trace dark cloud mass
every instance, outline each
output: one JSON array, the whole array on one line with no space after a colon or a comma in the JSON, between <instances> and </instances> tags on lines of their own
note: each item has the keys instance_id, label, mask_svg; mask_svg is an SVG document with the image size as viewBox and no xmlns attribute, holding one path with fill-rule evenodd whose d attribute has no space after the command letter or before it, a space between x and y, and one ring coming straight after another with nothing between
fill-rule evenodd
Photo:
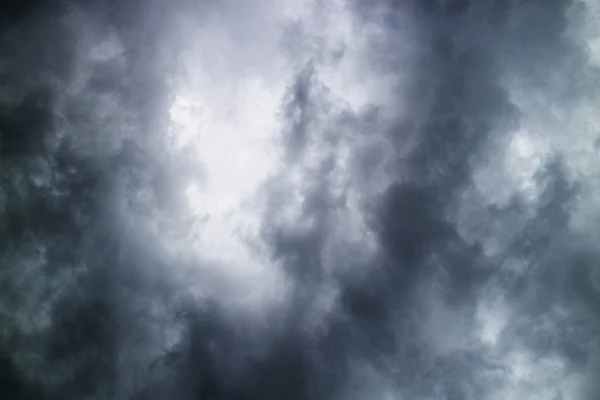
<instances>
[{"instance_id":1,"label":"dark cloud mass","mask_svg":"<svg viewBox=\"0 0 600 400\"><path fill-rule=\"evenodd\" d=\"M393 0L362 1L260 0L251 6L237 2L135 0L131 2L4 1L0 7L0 399L448 399L600 399L600 288L597 177L599 43L598 6L591 0Z\"/></svg>"}]
</instances>

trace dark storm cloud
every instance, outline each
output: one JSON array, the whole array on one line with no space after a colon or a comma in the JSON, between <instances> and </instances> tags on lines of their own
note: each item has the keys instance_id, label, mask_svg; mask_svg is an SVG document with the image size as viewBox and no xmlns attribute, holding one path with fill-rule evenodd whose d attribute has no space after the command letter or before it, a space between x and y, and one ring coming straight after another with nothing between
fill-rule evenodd
<instances>
[{"instance_id":1,"label":"dark storm cloud","mask_svg":"<svg viewBox=\"0 0 600 400\"><path fill-rule=\"evenodd\" d=\"M85 91L68 99L61 90L76 73L77 47L70 38L74 33L58 14L22 8L8 14L23 37L8 29L0 34L1 49L0 80L5 88L0 97L0 229L2 308L0 323L9 327L0 339L0 390L14 398L73 398L285 399L376 398L391 388L399 398L437 394L445 399L486 398L503 387L507 368L502 357L481 344L438 351L452 332L432 332L418 312L425 306L421 289L434 281L448 312L466 310L465 325L472 329L476 301L493 285L506 289L516 316L501 335L501 348L520 341L539 355L558 354L573 370L585 371L598 350L598 293L589 278L596 255L594 249L581 248L568 226L578 191L560 158L550 162L538 181L543 190L532 206L515 195L513 204L484 204L479 211L484 225L505 224L509 244L500 258L485 256L485 238L465 238L458 212L467 195L475 197L474 175L497 145L508 142L523 113L511 100L509 83L516 80L527 89L567 101L590 89L583 84L597 73L588 66L583 44L566 35L571 1L417 1L378 2L387 11L382 54L371 54L392 74L403 68L395 57L400 14L417 24L419 48L407 83L396 96L398 119L369 125L379 115L341 110L319 82L318 63L305 68L294 80L282 107L290 168L304 165L316 137L324 136L327 155L307 171L299 224L280 228L276 206L283 206L289 197L275 198L262 227L269 249L293 282L291 301L259 329L232 311L195 300L174 301L175 284L156 266L178 262L147 245L141 222L156 209L178 207L176 195L159 198L181 173L168 156L155 157L166 122L165 76L174 67L153 52L166 30L161 8L141 3L92 5L98 24L116 30L124 55L91 66ZM333 193L337 135L363 135L363 128L375 126L394 146L391 160L358 151L352 159L357 169L380 162L391 175L385 193L368 193L366 184L357 178L366 200L363 208L378 245L377 252L364 266L358 262L356 275L341 273L323 257L329 246L336 246L335 213L349 207L345 196ZM320 330L311 325L319 296L333 285L339 293ZM178 342L164 351L154 352L155 328L168 325L180 328ZM49 326L30 326L22 322L27 312L39 313L50 300ZM102 94L111 94L118 107L110 119L97 114ZM383 388L360 375L368 366L381 378ZM370 18L373 5L356 6L357 17ZM142 200L145 189L157 198L155 204ZM511 214L521 220L521 227L511 221ZM167 317L150 310L162 307Z\"/></svg>"},{"instance_id":2,"label":"dark storm cloud","mask_svg":"<svg viewBox=\"0 0 600 400\"><path fill-rule=\"evenodd\" d=\"M447 277L442 289L448 299L473 307L473 295L498 273L504 275L502 263L484 258L481 243L467 241L461 237L453 212L463 199L460 195L472 187L475 169L485 161L490 147L510 140L520 119L520 112L510 97L507 82L515 78L529 89L566 101L576 93L585 94L587 89L581 87L580 74L596 75L587 63L585 46L567 35L567 17L572 3L567 1L545 2L477 2L461 1L441 2L394 2L391 8L410 12L418 21L422 45L412 81L408 117L390 128L389 134L400 147L407 142L393 137L414 138L416 144L411 153L396 161L396 181L382 197L373 211L373 225L384 251L382 266L368 279L341 289L340 310L346 317L343 329L358 332L371 346L361 356L373 362L389 353L408 358L408 354L394 350L394 344L408 338L397 337L395 322L401 319L395 310L411 310L415 300L405 294L433 273L432 257L442 261ZM575 192L558 159L547 170L548 179L539 183L545 188L535 212L520 233L514 235L515 246L508 249L508 256L520 259L531 272L501 283L518 299L513 290L528 293L529 300L514 300L516 304L534 303L540 312L548 317L544 305L575 301L579 296L573 288L555 288L574 261L568 250L552 248L568 237L570 206ZM536 344L546 351L579 358L576 348L577 334L561 336L560 344ZM307 255L303 259L314 257L325 237L314 235L310 246L278 246L277 250L288 254L296 261L298 250ZM450 383L445 395L466 397L473 388L463 382L462 388ZM425 366L414 363L404 372L415 378L409 385L419 385ZM361 346L347 335L341 340L350 343L351 354ZM582 330L588 333L597 330L596 324L590 322ZM564 252L557 262L547 252ZM590 336L583 347L594 348ZM395 35L392 22L387 35ZM428 352L427 347L408 351ZM487 216L492 222L499 214ZM349 357L338 352L333 357ZM470 362L465 368L478 368ZM302 111L309 109L302 101ZM368 15L364 4L360 10ZM555 324L567 323L556 319Z\"/></svg>"},{"instance_id":3,"label":"dark storm cloud","mask_svg":"<svg viewBox=\"0 0 600 400\"><path fill-rule=\"evenodd\" d=\"M306 145L309 133L308 131L311 120L311 114L315 113L312 109L314 101L311 95L314 90L312 81L314 72L313 66L309 63L299 75L295 84L294 84L290 94L291 99L286 106L285 117L291 124L289 135L289 142L287 145L291 152L302 154Z\"/></svg>"},{"instance_id":4,"label":"dark storm cloud","mask_svg":"<svg viewBox=\"0 0 600 400\"><path fill-rule=\"evenodd\" d=\"M110 226L105 222L117 216L106 208L114 182L106 158L82 148L80 140L90 134L115 137L115 132L103 131L94 116L97 106L82 98L67 100L64 89L70 85L79 62L76 33L66 7L43 5L35 6L23 4L0 15L11 18L1 31L2 65L0 72L3 88L0 103L0 161L2 176L1 242L3 300L1 352L9 371L0 391L9 398L45 398L40 394L30 394L40 383L49 398L83 398L115 387L118 355L117 351L124 314L128 313L123 293L131 290L131 271L122 268L124 244L114 223ZM148 74L149 68L140 68L139 55L129 55L130 79L122 75L125 71L114 65L101 66L93 71L89 91L119 93L127 106L148 123L153 94L142 89L158 87L160 83ZM147 262L130 250L129 262ZM43 321L51 319L50 327Z\"/></svg>"},{"instance_id":5,"label":"dark storm cloud","mask_svg":"<svg viewBox=\"0 0 600 400\"><path fill-rule=\"evenodd\" d=\"M28 30L22 19L12 27L15 31L3 31L3 64L2 73L5 90L1 105L2 189L3 204L1 230L3 293L3 303L4 309L2 323L8 329L2 338L1 352L14 364L16 353L32 346L27 344L28 338L21 330L26 328L17 325L14 317L23 313L22 306L30 297L51 297L54 293L40 282L53 274L56 264L47 271L48 277L40 276L35 271L27 273L28 257L34 265L41 249L37 245L45 245L46 241L56 243L48 246L48 258L67 264L77 246L77 230L74 223L69 200L59 194L54 196L43 181L52 160L48 146L54 139L55 122L52 111L55 89L41 74L58 75L65 74L65 62L60 55L70 58L70 48L57 43L55 52L50 52L45 59L41 47L49 45L39 38L39 34ZM15 372L7 372L8 384L1 389L11 398L34 398L40 395L27 394L35 383L21 376L21 370L17 367ZM60 24L56 20L44 19L45 25L53 35L61 36ZM31 47L20 46L15 35L19 33L30 40ZM15 284L21 274L28 283L25 288ZM42 185L35 183L42 176ZM45 69L37 70L43 65Z\"/></svg>"}]
</instances>

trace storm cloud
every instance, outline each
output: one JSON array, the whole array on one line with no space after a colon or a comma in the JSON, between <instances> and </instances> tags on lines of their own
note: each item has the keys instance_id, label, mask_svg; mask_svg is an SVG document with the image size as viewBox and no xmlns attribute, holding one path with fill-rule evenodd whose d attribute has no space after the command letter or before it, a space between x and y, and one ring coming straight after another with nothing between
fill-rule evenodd
<instances>
[{"instance_id":1,"label":"storm cloud","mask_svg":"<svg viewBox=\"0 0 600 400\"><path fill-rule=\"evenodd\" d=\"M344 0L173 1L105 2L3 2L0 17L0 397L10 399L550 399L596 399L600 394L596 378L600 372L599 177L597 163L600 45L599 6L592 0L379 0L367 2Z\"/></svg>"}]
</instances>

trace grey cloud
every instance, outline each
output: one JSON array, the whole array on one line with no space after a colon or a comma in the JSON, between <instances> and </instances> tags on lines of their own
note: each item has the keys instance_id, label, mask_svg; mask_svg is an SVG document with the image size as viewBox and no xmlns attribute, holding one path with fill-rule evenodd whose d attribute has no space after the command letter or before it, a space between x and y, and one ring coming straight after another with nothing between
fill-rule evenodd
<instances>
[{"instance_id":1,"label":"grey cloud","mask_svg":"<svg viewBox=\"0 0 600 400\"><path fill-rule=\"evenodd\" d=\"M386 10L384 37L375 47L383 53L369 53L391 74L407 70L393 54L402 30L397 21L410 20L418 27L418 49L406 83L394 94L399 112L391 122L383 114L355 111L331 98L319 75L320 57L294 77L282 106L287 169L269 183L261 240L291 283L290 301L255 321L220 304L208 305L198 299L179 300L179 282L168 275L169 267L188 262L153 247L142 222L162 213L177 226L182 199L173 193L185 186L184 175L194 161L164 153L169 88L166 75L177 68L157 50L168 30L169 14L149 2L92 5L100 32L114 30L125 50L116 59L92 65L81 92L69 99L62 90L76 74L77 50L68 27L42 11L14 11L10 20L26 35L19 40L8 30L2 30L2 80L14 97L0 97L0 219L0 274L3 290L0 323L9 327L0 337L0 390L10 391L12 398L90 398L315 399L377 397L390 387L397 398L493 398L511 385L510 356L517 345L541 358L556 357L566 366L550 378L557 384L570 373L593 377L598 347L598 292L590 278L597 253L583 245L571 227L571 214L582 205L578 189L587 183L574 181L564 158L548 159L536 182L541 193L529 203L515 190L512 205L482 199L473 176L488 163L496 148L509 142L530 109L522 109L512 99L514 86L573 108L579 95L592 97L596 70L589 65L584 45L566 33L572 26L569 1L432 1L357 3L354 11L359 21L369 20L376 5ZM331 247L344 249L336 227L338 215L349 216L351 190L363 196L359 208L377 243L371 258L351 260L352 273L325 256ZM493 347L477 337L477 308L495 289L505 295L511 315ZM303 172L300 214L289 227L279 220L287 203L299 200L288 194L294 167ZM350 171L359 171L336 192L336 164L345 143L351 143ZM390 183L384 193L372 193L366 177L384 170ZM375 155L367 147L351 147L354 139L391 143ZM100 113L105 93L118 105L106 117ZM312 146L321 139L322 158L310 166ZM493 235L505 247L491 257L487 248ZM463 226L486 226L488 234L472 235ZM27 312L38 315L39 327L22 323ZM325 308L318 301L326 291L332 291L333 302ZM167 328L175 329L173 344L166 345ZM380 380L360 376L369 367ZM547 376L531 372L544 386ZM437 321L445 316L460 328ZM465 344L451 342L464 333ZM48 54L40 50L49 44L55 47ZM311 325L318 312L321 326ZM461 214L472 203L477 209ZM430 305L439 300L440 312Z\"/></svg>"},{"instance_id":2,"label":"grey cloud","mask_svg":"<svg viewBox=\"0 0 600 400\"><path fill-rule=\"evenodd\" d=\"M510 138L521 114L509 96L506 78L522 79L533 90L547 92L551 96L563 96L566 92L542 87L547 82L557 82L563 88L584 94L570 77L587 68L584 48L566 37L568 2L544 3L516 3L510 8L494 2L484 5L465 2L422 2L408 6L422 21L427 51L423 51L414 80L416 97L411 104L409 120L392 126L410 131L417 142L414 151L397 162L398 181L384 196L375 214L375 228L388 257L378 275L344 290L341 301L352 326L374 344L367 358L373 361L394 348L383 344L399 340L392 333L398 314L394 309L411 308L411 298L399 294L433 273L426 260L433 255L443 260L449 278L444 289L462 304L473 301L473 291L480 292L486 282L504 274L503 265L494 260L485 260L480 242L469 243L462 238L452 218L452 211L462 199L459 195L469 188L478 163L484 163L487 146L498 143L497 134ZM562 171L560 160L550 164L550 181L539 183L546 187L534 216L514 239L515 246L508 250L509 256L522 259L530 273L516 275L513 282L502 281L514 298L515 304L532 301L539 307L576 298L576 291L554 287L572 261L569 255L558 268L548 253L555 246L569 230L569 200L577 193ZM475 21L482 9L491 14L502 6L503 16L490 27ZM576 347L566 343L576 339L572 336L561 339L568 350L558 351L578 359ZM537 28L542 14L554 22ZM466 397L469 387L449 389L448 396L456 389ZM551 54L556 64L539 64ZM517 300L522 291L533 297L528 300ZM581 329L588 332L594 331L595 323ZM551 297L545 302L538 297L543 294ZM391 129L389 135L406 135ZM555 76L565 73L564 81ZM588 339L586 346L595 347ZM522 331L519 336L528 341ZM557 351L555 346L545 351ZM560 300L554 298L559 290ZM541 276L552 277L550 282ZM516 35L514 29L523 31ZM462 368L477 368L472 365Z\"/></svg>"},{"instance_id":3,"label":"grey cloud","mask_svg":"<svg viewBox=\"0 0 600 400\"><path fill-rule=\"evenodd\" d=\"M290 121L291 125L289 135L289 142L287 146L292 153L303 153L309 133L309 126L311 122L311 115L315 112L309 108L316 106L313 103L315 102L312 95L314 82L312 82L314 71L310 62L298 76L290 94L291 98L286 107L285 118Z\"/></svg>"}]
</instances>

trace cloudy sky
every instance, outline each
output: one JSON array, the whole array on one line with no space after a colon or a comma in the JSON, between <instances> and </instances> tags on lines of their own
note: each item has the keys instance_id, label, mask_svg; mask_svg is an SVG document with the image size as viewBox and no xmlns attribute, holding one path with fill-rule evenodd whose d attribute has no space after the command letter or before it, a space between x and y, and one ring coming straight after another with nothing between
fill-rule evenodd
<instances>
[{"instance_id":1,"label":"cloudy sky","mask_svg":"<svg viewBox=\"0 0 600 400\"><path fill-rule=\"evenodd\" d=\"M600 4L597 0L191 0L13 1L0 5L0 398L42 400L255 400L506 400L600 400L600 149Z\"/></svg>"}]
</instances>

